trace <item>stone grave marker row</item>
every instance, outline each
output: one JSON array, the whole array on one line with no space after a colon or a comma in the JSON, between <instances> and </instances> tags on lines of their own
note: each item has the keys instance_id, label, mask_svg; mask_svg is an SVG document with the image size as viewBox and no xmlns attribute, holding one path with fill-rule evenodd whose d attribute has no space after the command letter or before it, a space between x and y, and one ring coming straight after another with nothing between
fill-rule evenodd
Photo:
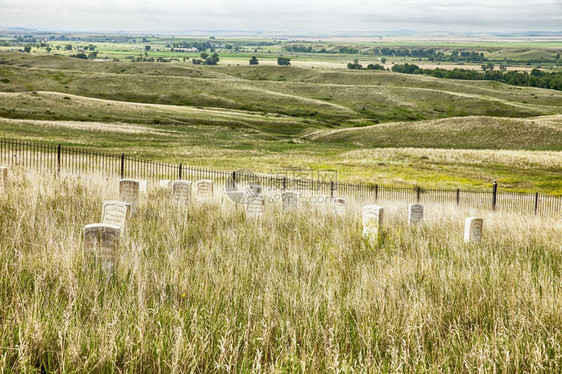
<instances>
[{"instance_id":1,"label":"stone grave marker row","mask_svg":"<svg viewBox=\"0 0 562 374\"><path fill-rule=\"evenodd\" d=\"M121 201L104 201L102 208L102 224L109 224L120 227L121 235L125 234L127 220L130 218L131 210L131 205L125 202Z\"/></svg>"},{"instance_id":2,"label":"stone grave marker row","mask_svg":"<svg viewBox=\"0 0 562 374\"><path fill-rule=\"evenodd\" d=\"M118 226L109 224L101 224L92 224L84 226L84 248L86 256L93 257L94 260L101 268L105 272L110 276L113 275L118 265L119 259L120 230Z\"/></svg>"},{"instance_id":3,"label":"stone grave marker row","mask_svg":"<svg viewBox=\"0 0 562 374\"><path fill-rule=\"evenodd\" d=\"M136 210L139 198L140 190L140 185L141 185L140 181L132 179L121 179L119 183L119 199L122 201L127 203L131 205L131 211L133 214Z\"/></svg>"},{"instance_id":4,"label":"stone grave marker row","mask_svg":"<svg viewBox=\"0 0 562 374\"><path fill-rule=\"evenodd\" d=\"M380 206L376 205L368 205L363 207L362 214L362 234L364 238L368 240L372 244L378 240L379 232L381 227L383 223L383 218L384 208Z\"/></svg>"},{"instance_id":5,"label":"stone grave marker row","mask_svg":"<svg viewBox=\"0 0 562 374\"><path fill-rule=\"evenodd\" d=\"M212 180L199 180L195 182L195 194L197 199L200 200L205 200L212 199L214 195L214 185Z\"/></svg>"},{"instance_id":6,"label":"stone grave marker row","mask_svg":"<svg viewBox=\"0 0 562 374\"><path fill-rule=\"evenodd\" d=\"M480 243L482 239L483 223L483 218L477 217L469 217L465 219L465 224L464 239L465 243Z\"/></svg>"},{"instance_id":7,"label":"stone grave marker row","mask_svg":"<svg viewBox=\"0 0 562 374\"><path fill-rule=\"evenodd\" d=\"M172 202L177 206L184 206L188 204L191 200L191 182L182 180L176 180L171 183L172 189Z\"/></svg>"},{"instance_id":8,"label":"stone grave marker row","mask_svg":"<svg viewBox=\"0 0 562 374\"><path fill-rule=\"evenodd\" d=\"M423 222L424 214L424 205L422 204L409 204L409 208L408 221L409 225L418 225L422 223Z\"/></svg>"}]
</instances>

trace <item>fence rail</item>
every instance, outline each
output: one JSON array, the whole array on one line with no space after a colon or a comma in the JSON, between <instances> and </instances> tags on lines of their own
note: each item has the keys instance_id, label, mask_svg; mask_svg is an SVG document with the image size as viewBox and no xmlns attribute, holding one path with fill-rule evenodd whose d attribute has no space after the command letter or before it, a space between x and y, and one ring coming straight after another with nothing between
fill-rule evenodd
<instances>
[{"instance_id":1,"label":"fence rail","mask_svg":"<svg viewBox=\"0 0 562 374\"><path fill-rule=\"evenodd\" d=\"M92 172L97 172L110 176L125 178L142 179L154 183L164 179L172 180L179 179L190 180L209 179L219 183L233 182L240 183L258 183L265 189L282 191L291 190L307 195L323 195L331 197L352 198L364 203L373 203L379 201L427 202L479 207L483 209L516 211L546 215L562 215L562 197L537 193L498 192L496 183L489 191L475 191L460 189L442 189L353 183L292 178L280 176L235 174L236 172L185 166L181 163L176 165L130 157L122 153L120 155L89 151L58 145L43 144L9 139L0 139L0 163L7 166L16 165L56 172L64 171L77 174Z\"/></svg>"}]
</instances>

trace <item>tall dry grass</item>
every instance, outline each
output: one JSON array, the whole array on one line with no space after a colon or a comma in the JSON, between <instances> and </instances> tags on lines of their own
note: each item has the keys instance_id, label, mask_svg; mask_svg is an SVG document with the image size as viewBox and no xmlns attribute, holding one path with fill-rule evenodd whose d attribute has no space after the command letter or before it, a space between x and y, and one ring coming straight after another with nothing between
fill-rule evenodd
<instances>
[{"instance_id":1,"label":"tall dry grass","mask_svg":"<svg viewBox=\"0 0 562 374\"><path fill-rule=\"evenodd\" d=\"M384 235L374 248L362 240L357 205L344 217L314 209L283 213L279 206L268 206L266 216L260 221L246 220L243 211L220 195L211 203L195 203L186 211L174 209L165 192L151 189L129 224L127 236L121 244L121 259L115 278L107 281L101 274L87 270L81 242L83 225L100 221L102 200L118 198L117 180L97 176L56 178L36 172L10 169L10 190L0 198L0 363L3 372L326 372L493 372L559 372L562 368L562 225L558 219L427 206L424 226L408 228L406 205L385 203ZM484 217L484 237L481 245L463 244L463 218L477 214Z\"/></svg>"}]
</instances>

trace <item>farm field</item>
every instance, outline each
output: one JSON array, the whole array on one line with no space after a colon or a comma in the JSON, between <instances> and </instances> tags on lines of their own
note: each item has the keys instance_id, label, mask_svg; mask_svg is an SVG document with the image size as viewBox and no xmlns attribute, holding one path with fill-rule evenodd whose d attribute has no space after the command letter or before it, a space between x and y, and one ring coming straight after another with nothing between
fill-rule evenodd
<instances>
[{"instance_id":1,"label":"farm field","mask_svg":"<svg viewBox=\"0 0 562 374\"><path fill-rule=\"evenodd\" d=\"M109 39L105 42L95 42L99 35L77 35L82 41L52 41L53 51L47 54L43 48L33 49L31 53L0 51L0 136L119 153L155 160L224 169L250 168L265 173L273 170L303 168L336 170L341 181L447 188L488 189L494 179L504 191L536 192L562 195L562 91L508 85L496 82L445 79L383 71L353 71L345 68L355 55L338 53L299 53L283 51L284 46L319 44L313 40L283 41L260 38L219 38L221 60L217 66L193 65L190 60L199 54L166 51L167 38L159 37ZM482 51L488 57L503 55L514 61L532 58L554 59L559 50L551 39L476 40L414 40L406 38L375 41L349 38L320 41L330 51L344 46L360 49L359 59L381 63L380 58L372 55L372 49L387 46L394 48L438 48L446 54L460 47ZM115 58L120 60L85 60L67 57L88 43L96 48L98 59ZM123 56L134 54L170 59L185 56L169 62L131 62ZM280 55L292 57L292 66L276 66L276 58ZM176 43L204 43L204 39L174 38ZM259 66L248 66L248 60L254 54L261 60ZM408 56L404 61L437 66L433 61L418 62ZM523 70L533 68L515 63L508 67ZM464 67L478 68L479 64L468 64ZM71 45L73 49L65 52L65 45Z\"/></svg>"},{"instance_id":2,"label":"farm field","mask_svg":"<svg viewBox=\"0 0 562 374\"><path fill-rule=\"evenodd\" d=\"M380 240L371 244L361 238L360 207L351 203L343 217L315 207L283 213L278 205L266 205L266 215L259 221L245 219L244 212L221 194L218 187L215 199L202 203L194 201L187 210L175 209L166 190L150 188L141 200L119 247L119 264L112 280L94 270L83 249L83 227L100 220L102 201L118 198L118 180L97 175L53 175L14 167L9 170L8 188L0 200L0 346L16 348L4 350L0 365L12 371L109 371L222 372L226 371L305 372L350 371L371 372L411 370L432 372L517 371L558 372L562 358L561 254L559 245L562 240L559 218L488 212L475 209L427 205L422 227L407 226L407 205L385 201L385 218ZM484 217L484 231L481 245L462 243L464 218L475 215Z\"/></svg>"}]
</instances>

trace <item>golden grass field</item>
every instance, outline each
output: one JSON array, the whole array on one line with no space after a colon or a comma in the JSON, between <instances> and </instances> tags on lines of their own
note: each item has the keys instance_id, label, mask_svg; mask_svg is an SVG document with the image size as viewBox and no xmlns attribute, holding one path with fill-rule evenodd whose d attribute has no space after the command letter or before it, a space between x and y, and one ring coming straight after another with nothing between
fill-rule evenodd
<instances>
[{"instance_id":1,"label":"golden grass field","mask_svg":"<svg viewBox=\"0 0 562 374\"><path fill-rule=\"evenodd\" d=\"M207 203L194 203L186 210L175 210L166 191L149 187L120 247L120 263L113 280L107 281L101 274L87 270L82 244L83 226L100 221L102 201L118 198L118 180L97 175L59 175L11 168L7 192L0 196L0 365L7 372L303 372L560 372L562 363L562 230L560 219L427 204L423 227L408 228L406 204L386 202L382 238L373 246L361 239L360 206L352 204L344 217L313 207L284 214L279 206L266 206L266 216L260 221L246 220L243 211L224 197L218 185L216 199ZM464 218L475 215L484 217L484 236L480 246L463 243ZM506 152L486 156L507 157L516 163L521 154ZM445 157L441 151L433 151L431 157Z\"/></svg>"}]
</instances>

